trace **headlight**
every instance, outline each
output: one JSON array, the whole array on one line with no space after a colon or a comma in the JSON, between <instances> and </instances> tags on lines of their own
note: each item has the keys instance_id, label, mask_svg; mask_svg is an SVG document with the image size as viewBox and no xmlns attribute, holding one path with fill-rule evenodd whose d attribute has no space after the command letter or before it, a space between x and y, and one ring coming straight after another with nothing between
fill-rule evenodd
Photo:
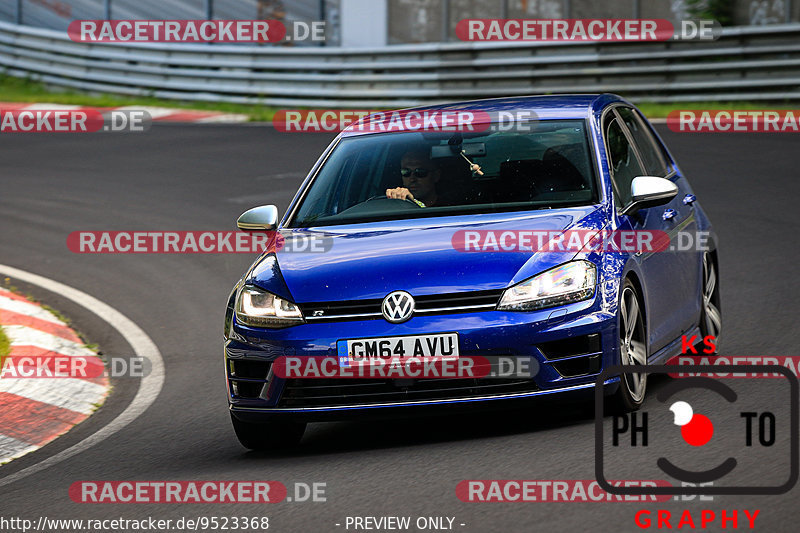
<instances>
[{"instance_id":1,"label":"headlight","mask_svg":"<svg viewBox=\"0 0 800 533\"><path fill-rule=\"evenodd\" d=\"M244 325L256 327L279 328L303 323L303 318L300 310L295 304L252 285L245 285L238 294L235 310L237 319Z\"/></svg>"},{"instance_id":2,"label":"headlight","mask_svg":"<svg viewBox=\"0 0 800 533\"><path fill-rule=\"evenodd\" d=\"M505 291L497 307L497 310L528 311L576 302L590 298L594 293L596 282L596 266L590 262L582 260L563 264L515 285Z\"/></svg>"}]
</instances>

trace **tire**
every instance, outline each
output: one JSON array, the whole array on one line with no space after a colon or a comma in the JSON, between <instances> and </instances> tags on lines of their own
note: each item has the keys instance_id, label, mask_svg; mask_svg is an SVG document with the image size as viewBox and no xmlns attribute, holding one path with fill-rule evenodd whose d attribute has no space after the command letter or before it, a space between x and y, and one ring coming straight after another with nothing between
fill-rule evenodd
<instances>
[{"instance_id":1,"label":"tire","mask_svg":"<svg viewBox=\"0 0 800 533\"><path fill-rule=\"evenodd\" d=\"M701 296L701 314L699 328L703 339L709 336L715 337L717 348L719 345L722 324L719 284L719 279L716 266L711 256L710 252L705 252L703 256L703 282Z\"/></svg>"},{"instance_id":2,"label":"tire","mask_svg":"<svg viewBox=\"0 0 800 533\"><path fill-rule=\"evenodd\" d=\"M294 422L279 422L275 421L263 423L246 422L239 420L231 413L231 418L235 433L240 443L246 448L259 451L270 450L284 450L297 446L302 438L307 424Z\"/></svg>"},{"instance_id":3,"label":"tire","mask_svg":"<svg viewBox=\"0 0 800 533\"><path fill-rule=\"evenodd\" d=\"M620 352L620 364L624 366L631 365L646 365L648 353L644 317L642 311L641 300L635 287L629 279L625 279L621 288L618 309L618 325ZM643 403L646 393L647 373L627 373L620 376L620 385L612 402L612 413L622 413L638 410Z\"/></svg>"}]
</instances>

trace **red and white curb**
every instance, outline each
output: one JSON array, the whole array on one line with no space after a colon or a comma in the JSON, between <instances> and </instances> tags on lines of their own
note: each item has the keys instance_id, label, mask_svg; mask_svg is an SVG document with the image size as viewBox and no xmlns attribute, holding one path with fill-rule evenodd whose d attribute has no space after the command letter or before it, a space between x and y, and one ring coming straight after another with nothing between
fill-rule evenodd
<instances>
[{"instance_id":1,"label":"red and white curb","mask_svg":"<svg viewBox=\"0 0 800 533\"><path fill-rule=\"evenodd\" d=\"M81 378L65 377L4 377L0 374L0 465L43 446L85 419L104 402L110 387L106 376ZM47 355L56 355L98 359L98 364L102 364L95 352L86 347L74 331L52 313L19 295L0 288L0 324L10 343L10 357L33 357Z\"/></svg>"},{"instance_id":2,"label":"red and white curb","mask_svg":"<svg viewBox=\"0 0 800 533\"><path fill-rule=\"evenodd\" d=\"M154 122L208 123L237 123L249 121L248 115L210 111L192 110L145 106L98 107L75 105L36 103L0 102L0 109L7 111L25 111L48 110L54 111L91 110L96 110L100 112L142 110L147 112Z\"/></svg>"}]
</instances>

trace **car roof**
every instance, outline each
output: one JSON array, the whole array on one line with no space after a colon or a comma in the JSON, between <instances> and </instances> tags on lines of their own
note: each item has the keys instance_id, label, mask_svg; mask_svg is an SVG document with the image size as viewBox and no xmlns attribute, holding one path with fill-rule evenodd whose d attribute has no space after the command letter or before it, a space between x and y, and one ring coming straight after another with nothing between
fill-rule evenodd
<instances>
[{"instance_id":1,"label":"car roof","mask_svg":"<svg viewBox=\"0 0 800 533\"><path fill-rule=\"evenodd\" d=\"M495 113L501 111L533 111L538 119L584 119L595 113L599 112L608 105L615 102L629 103L617 95L605 93L606 94L579 94L535 95L476 100L415 107L398 110L402 112L415 111L483 111L489 113ZM340 135L344 137L381 133L378 131L368 131L345 129Z\"/></svg>"}]
</instances>

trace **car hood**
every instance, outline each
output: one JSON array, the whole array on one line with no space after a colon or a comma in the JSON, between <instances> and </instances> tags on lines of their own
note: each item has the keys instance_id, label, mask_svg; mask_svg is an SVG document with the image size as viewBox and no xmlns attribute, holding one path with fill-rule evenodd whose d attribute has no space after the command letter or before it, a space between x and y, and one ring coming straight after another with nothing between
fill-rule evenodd
<instances>
[{"instance_id":1,"label":"car hood","mask_svg":"<svg viewBox=\"0 0 800 533\"><path fill-rule=\"evenodd\" d=\"M327 249L323 252L277 252L277 261L261 261L253 268L247 281L300 303L370 299L381 299L394 290L405 290L416 296L471 291L503 289L537 273L572 259L576 252L467 252L458 250L453 244L454 235L461 230L496 231L536 230L559 231L570 229L596 230L602 227L603 219L597 206L529 212L527 213L505 213L470 216L467 223L464 216L395 221L321 228L287 229L281 231L286 238L323 237Z\"/></svg>"}]
</instances>

